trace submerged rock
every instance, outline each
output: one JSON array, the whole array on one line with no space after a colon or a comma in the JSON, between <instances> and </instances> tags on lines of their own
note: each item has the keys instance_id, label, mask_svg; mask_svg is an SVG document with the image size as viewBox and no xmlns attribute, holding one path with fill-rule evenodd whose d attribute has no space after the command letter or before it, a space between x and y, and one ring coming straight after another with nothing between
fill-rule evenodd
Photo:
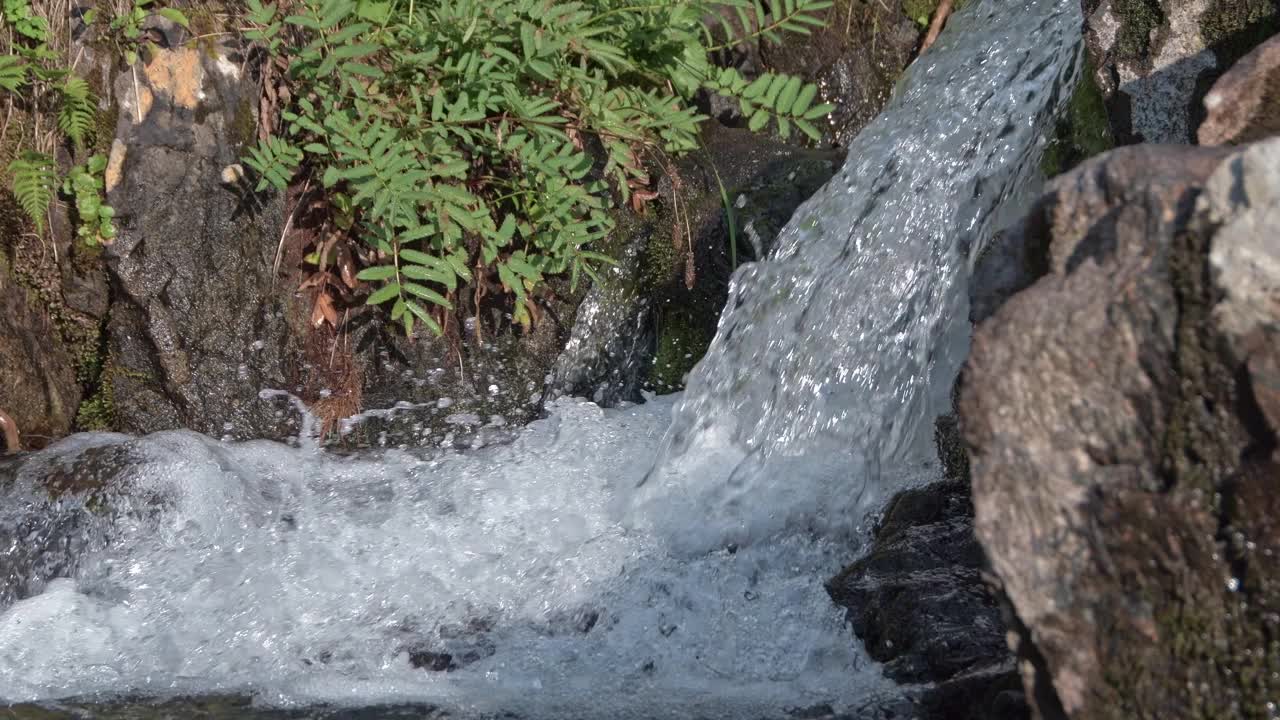
<instances>
[{"instance_id":1,"label":"submerged rock","mask_svg":"<svg viewBox=\"0 0 1280 720\"><path fill-rule=\"evenodd\" d=\"M1002 305L976 332L959 405L973 464L973 487L979 537L1001 582L1025 684L1041 718L1269 717L1280 674L1280 538L1275 427L1268 415L1276 388L1280 226L1280 142L1272 140L1243 150L1157 147L1126 148L1101 156L1052 183L1026 225L1028 241L1048 245L1047 274Z\"/></svg>"}]
</instances>

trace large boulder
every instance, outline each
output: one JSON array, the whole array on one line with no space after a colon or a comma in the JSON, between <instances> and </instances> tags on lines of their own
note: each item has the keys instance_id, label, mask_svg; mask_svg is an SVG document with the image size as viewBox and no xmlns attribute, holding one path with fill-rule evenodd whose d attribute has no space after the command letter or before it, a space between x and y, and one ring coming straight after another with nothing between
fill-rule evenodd
<instances>
[{"instance_id":1,"label":"large boulder","mask_svg":"<svg viewBox=\"0 0 1280 720\"><path fill-rule=\"evenodd\" d=\"M1265 38L1280 29L1280 8L1271 0L1083 0L1087 17L1085 37L1094 77L1105 97L1113 130L1119 143L1191 143L1202 114L1201 100L1215 78Z\"/></svg>"},{"instance_id":2,"label":"large boulder","mask_svg":"<svg viewBox=\"0 0 1280 720\"><path fill-rule=\"evenodd\" d=\"M1269 717L1280 677L1280 495L1275 433L1280 277L1280 140L1243 149L1141 146L1113 151L1054 181L1019 232L1029 246L1043 248L1044 277L1009 299L977 329L962 383L960 413L971 455L977 533L1000 580L1029 697L1042 718Z\"/></svg>"},{"instance_id":3,"label":"large boulder","mask_svg":"<svg viewBox=\"0 0 1280 720\"><path fill-rule=\"evenodd\" d=\"M275 284L271 270L284 220L280 201L260 198L224 182L224 170L237 163L247 144L254 142L257 85L242 73L243 59L233 46L189 47L182 28L161 23L154 28L165 40L147 59L116 74L114 90L120 112L105 179L108 202L117 210L118 239L107 250L116 289L108 328L109 362L105 372L114 428L139 433L182 427L218 436L279 438L290 434L290 419L278 415L276 407L257 398L261 388L291 388L299 358L291 343L298 330L290 325L290 293Z\"/></svg>"},{"instance_id":4,"label":"large boulder","mask_svg":"<svg viewBox=\"0 0 1280 720\"><path fill-rule=\"evenodd\" d=\"M502 292L463 289L440 338L423 329L410 338L355 293L325 294L335 313L329 320L315 312L322 292L305 260L327 236L324 202L302 187L281 197L251 192L238 175L238 161L257 136L258 116L275 87L264 87L237 44L190 47L184 29L153 17L148 26L163 41L142 63L117 73L113 89L120 112L106 180L109 201L117 209L119 237L107 253L117 292L108 327L109 358L102 395L111 411L111 427L136 433L183 427L220 437L285 439L312 430L343 446L481 445L540 415L548 395L584 395L605 404L640 399L640 390L674 391L710 342L734 264L762 255L797 206L834 174L841 157L836 152L808 150L712 123L704 138L706 149L658 172L657 196L642 210L618 210L619 229L606 249L622 261L582 303L588 287L553 278L530 329L513 322L510 296ZM724 204L734 202L732 230Z\"/></svg>"},{"instance_id":5,"label":"large boulder","mask_svg":"<svg viewBox=\"0 0 1280 720\"><path fill-rule=\"evenodd\" d=\"M1280 35L1276 35L1256 48L1238 62L1216 81L1204 99L1207 116L1198 129L1198 140L1201 145L1232 144L1249 142L1280 134Z\"/></svg>"}]
</instances>

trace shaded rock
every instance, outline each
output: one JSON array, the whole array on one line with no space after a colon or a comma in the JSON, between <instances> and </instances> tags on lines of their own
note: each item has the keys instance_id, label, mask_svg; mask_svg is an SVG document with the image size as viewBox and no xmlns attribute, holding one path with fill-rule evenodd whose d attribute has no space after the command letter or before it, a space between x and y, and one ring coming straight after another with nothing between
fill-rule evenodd
<instances>
[{"instance_id":1,"label":"shaded rock","mask_svg":"<svg viewBox=\"0 0 1280 720\"><path fill-rule=\"evenodd\" d=\"M1115 141L1107 111L1106 101L1097 83L1093 68L1086 57L1083 68L1076 80L1076 85L1064 111L1059 118L1041 159L1041 169L1046 177L1054 177L1073 168L1085 160L1114 147Z\"/></svg>"},{"instance_id":2,"label":"shaded rock","mask_svg":"<svg viewBox=\"0 0 1280 720\"><path fill-rule=\"evenodd\" d=\"M677 163L678 177L663 178L660 197L644 216L619 212L620 265L603 273L605 283L591 290L579 308L572 333L554 367L549 396L578 395L606 405L639 400L641 389L664 393L682 389L684 376L702 356L713 337L734 265L764 257L796 208L834 175L844 157L839 152L800 149L762 135L711 124L702 137L707 152L690 156ZM732 206L733 237L724 200ZM692 239L683 238L686 226Z\"/></svg>"},{"instance_id":3,"label":"shaded rock","mask_svg":"<svg viewBox=\"0 0 1280 720\"><path fill-rule=\"evenodd\" d=\"M1274 148L1254 147L1234 157L1224 148L1126 147L1091 161L1053 183L1026 223L1028 242L1049 245L1047 274L1011 298L978 328L962 382L960 413L971 455L977 532L1001 584L1026 689L1040 717L1137 718L1190 717L1266 717L1280 666L1280 628L1275 621L1280 588L1275 582L1280 541L1272 516L1278 468L1269 457L1275 445L1249 374L1249 352L1259 352L1263 368L1275 351L1240 342L1225 317L1247 318L1245 336L1275 325L1269 298L1280 274L1248 279L1243 274L1269 271L1266 259L1277 233L1268 208L1276 204ZM1225 260L1237 251L1252 259L1243 263Z\"/></svg>"},{"instance_id":4,"label":"shaded rock","mask_svg":"<svg viewBox=\"0 0 1280 720\"><path fill-rule=\"evenodd\" d=\"M1203 100L1208 115L1198 129L1198 142L1203 145L1247 143L1280 133L1280 35L1276 35L1255 49L1239 61L1217 80Z\"/></svg>"},{"instance_id":5,"label":"shaded rock","mask_svg":"<svg viewBox=\"0 0 1280 720\"><path fill-rule=\"evenodd\" d=\"M1145 141L1153 143L1191 143L1201 115L1201 97L1219 74L1280 26L1280 10L1269 0L1086 0L1086 43L1095 78L1105 96L1113 130L1121 144Z\"/></svg>"},{"instance_id":6,"label":"shaded rock","mask_svg":"<svg viewBox=\"0 0 1280 720\"><path fill-rule=\"evenodd\" d=\"M846 609L850 623L872 658L883 663L886 676L905 684L925 683L927 688L916 700L919 717L983 720L1027 717L1028 710L1005 638L999 605L983 581L984 556L973 531L973 507L969 496L967 459L959 443L954 417L947 416L939 420L937 437L940 457L948 479L923 487L902 491L889 502L867 554L827 583L833 601Z\"/></svg>"},{"instance_id":7,"label":"shaded rock","mask_svg":"<svg viewBox=\"0 0 1280 720\"><path fill-rule=\"evenodd\" d=\"M13 279L0 270L0 364L5 378L0 384L0 409L11 416L22 436L28 442L42 443L66 435L72 427L81 396L72 358L60 343L50 342L58 333L45 310L36 304L25 289L17 286Z\"/></svg>"}]
</instances>

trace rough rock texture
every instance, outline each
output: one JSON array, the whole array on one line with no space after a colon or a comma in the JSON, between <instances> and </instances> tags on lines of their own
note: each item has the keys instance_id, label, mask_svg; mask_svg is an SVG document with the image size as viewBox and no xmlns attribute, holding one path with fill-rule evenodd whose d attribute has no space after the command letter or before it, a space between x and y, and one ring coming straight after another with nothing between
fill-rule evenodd
<instances>
[{"instance_id":1,"label":"rough rock texture","mask_svg":"<svg viewBox=\"0 0 1280 720\"><path fill-rule=\"evenodd\" d=\"M28 292L0 269L0 372L4 373L0 386L0 409L11 416L23 438L29 442L55 438L66 434L73 424L81 393L72 359L61 343L51 343L57 332L45 309L35 303Z\"/></svg>"},{"instance_id":2,"label":"rough rock texture","mask_svg":"<svg viewBox=\"0 0 1280 720\"><path fill-rule=\"evenodd\" d=\"M274 286L270 271L284 219L279 202L264 201L222 182L223 169L237 162L246 142L253 142L255 85L240 75L241 59L231 47L197 48L181 46L182 29L160 26L168 42L135 70L124 69L114 80L120 118L105 179L108 200L117 212L118 239L107 252L118 291L108 327L110 360L106 370L115 428L137 433L181 427L219 436L280 438L291 430L272 404L258 399L259 388L287 388L291 329L286 319L287 293Z\"/></svg>"},{"instance_id":3,"label":"rough rock texture","mask_svg":"<svg viewBox=\"0 0 1280 720\"><path fill-rule=\"evenodd\" d=\"M1096 79L1106 99L1112 127L1119 142L1191 143L1200 120L1202 96L1218 74L1280 26L1280 10L1269 0L1084 0L1086 15L1086 43Z\"/></svg>"},{"instance_id":4,"label":"rough rock texture","mask_svg":"<svg viewBox=\"0 0 1280 720\"><path fill-rule=\"evenodd\" d=\"M1101 156L1052 183L1023 228L1028 241L1048 248L1047 275L1011 298L978 328L962 383L960 413L972 460L977 533L1002 584L1027 693L1042 718L1264 718L1276 695L1280 658L1280 534L1274 430L1263 411L1274 400L1277 320L1276 203L1280 201L1280 147L1273 144L1230 157L1228 148L1129 147Z\"/></svg>"},{"instance_id":5,"label":"rough rock texture","mask_svg":"<svg viewBox=\"0 0 1280 720\"><path fill-rule=\"evenodd\" d=\"M1203 145L1247 143L1280 133L1280 35L1276 35L1249 53L1218 79L1203 100L1208 115L1198 129L1198 142Z\"/></svg>"},{"instance_id":6,"label":"rough rock texture","mask_svg":"<svg viewBox=\"0 0 1280 720\"><path fill-rule=\"evenodd\" d=\"M928 688L917 700L917 713L924 719L973 720L1002 720L1027 717L1029 712L1005 637L1005 629L998 603L981 578L985 559L973 530L973 506L969 495L968 464L953 415L939 420L937 439L946 479L924 487L902 491L888 504L867 554L829 581L827 587L834 601L845 609L854 630L872 658L885 664L885 675L903 684L925 683Z\"/></svg>"},{"instance_id":7,"label":"rough rock texture","mask_svg":"<svg viewBox=\"0 0 1280 720\"><path fill-rule=\"evenodd\" d=\"M0 190L0 409L13 417L27 449L41 447L85 424L79 417L84 391L95 386L100 368L98 360L101 330L108 304L107 276L99 251L77 242L65 214L51 213L51 225L38 234L5 183ZM31 119L17 109L11 113L9 141L0 146L0 165L7 165L18 148L12 138L22 133L15 129ZM66 151L59 153L59 163L67 167L84 158L72 158Z\"/></svg>"}]
</instances>

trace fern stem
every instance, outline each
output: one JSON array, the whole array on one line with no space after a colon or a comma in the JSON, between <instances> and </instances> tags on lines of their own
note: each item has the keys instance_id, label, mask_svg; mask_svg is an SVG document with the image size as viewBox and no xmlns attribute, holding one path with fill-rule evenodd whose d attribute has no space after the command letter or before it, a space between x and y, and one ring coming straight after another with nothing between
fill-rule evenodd
<instances>
[{"instance_id":1,"label":"fern stem","mask_svg":"<svg viewBox=\"0 0 1280 720\"><path fill-rule=\"evenodd\" d=\"M707 53L713 53L740 45L748 41L756 39L766 34L782 27L793 18L803 14L802 9L797 9L796 11L777 19L772 23L757 30L741 38L707 48Z\"/></svg>"}]
</instances>

